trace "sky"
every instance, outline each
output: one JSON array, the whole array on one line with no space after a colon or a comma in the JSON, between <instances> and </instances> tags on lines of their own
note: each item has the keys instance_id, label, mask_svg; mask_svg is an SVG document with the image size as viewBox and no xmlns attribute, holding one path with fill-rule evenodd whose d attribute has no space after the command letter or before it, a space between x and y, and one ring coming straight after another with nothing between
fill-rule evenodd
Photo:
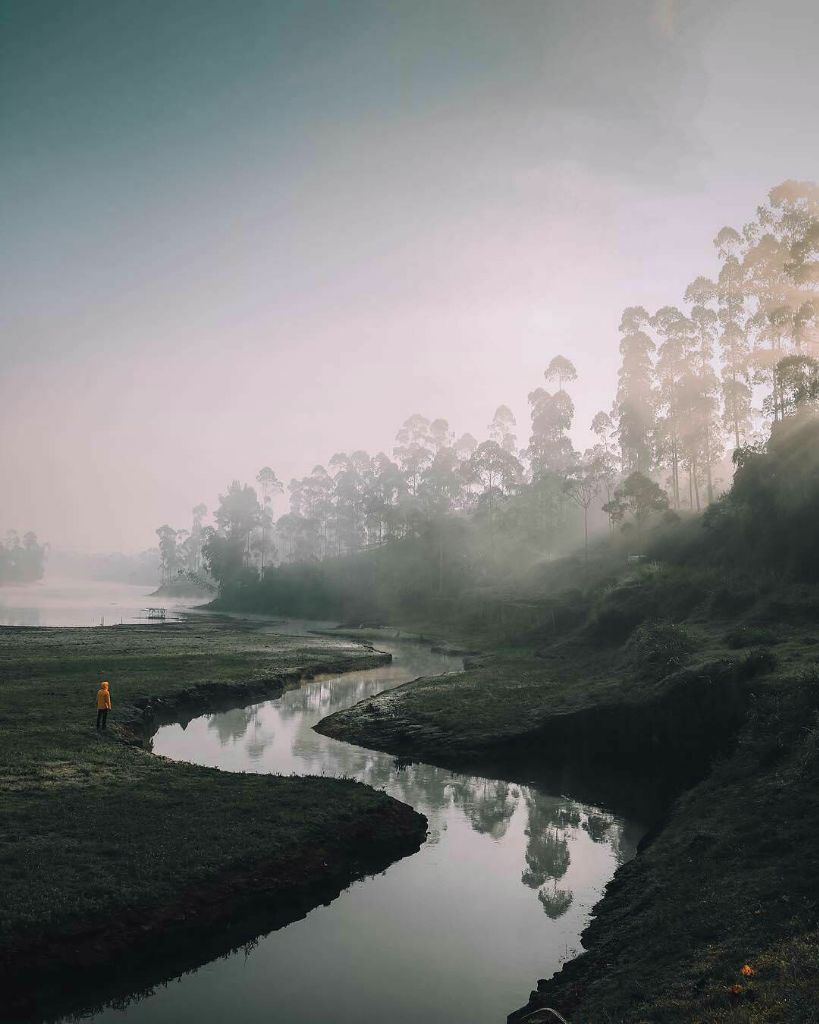
<instances>
[{"instance_id":1,"label":"sky","mask_svg":"<svg viewBox=\"0 0 819 1024\"><path fill-rule=\"evenodd\" d=\"M507 403L518 418L518 443L528 440L527 393L544 384L543 370L558 352L577 365L575 444L584 448L594 412L611 407L619 359L617 326L624 306L678 304L689 281L716 268L711 240L722 225L742 226L776 183L819 178L819 7L811 0L144 0L0 0L0 367L0 531L33 529L53 546L84 551L139 551L154 544L157 525L190 526L190 508L202 501L212 510L234 477L250 483L265 464L287 482L341 451L391 452L401 422L416 411L483 439L496 406Z\"/></svg>"}]
</instances>

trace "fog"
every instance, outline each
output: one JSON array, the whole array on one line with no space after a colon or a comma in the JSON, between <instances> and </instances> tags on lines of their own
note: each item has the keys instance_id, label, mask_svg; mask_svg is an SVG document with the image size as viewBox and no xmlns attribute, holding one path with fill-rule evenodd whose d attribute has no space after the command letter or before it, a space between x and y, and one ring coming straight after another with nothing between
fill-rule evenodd
<instances>
[{"instance_id":1,"label":"fog","mask_svg":"<svg viewBox=\"0 0 819 1024\"><path fill-rule=\"evenodd\" d=\"M155 544L159 524L189 525L191 506L203 501L211 511L233 478L250 483L266 464L286 483L341 451L392 452L400 425L415 411L482 440L498 404L508 405L518 421L519 445L529 440L527 394L543 385L543 372L557 353L575 363L573 443L579 451L592 444L591 419L610 407L616 390L622 309L676 305L696 275L716 276L720 265L710 240L725 223L740 228L779 181L816 179L819 156L815 4L806 0L608 2L244 3L1 3L4 39L0 73L4 285L0 529L32 530L58 548L137 551ZM274 515L287 512L287 494L274 498Z\"/></svg>"}]
</instances>

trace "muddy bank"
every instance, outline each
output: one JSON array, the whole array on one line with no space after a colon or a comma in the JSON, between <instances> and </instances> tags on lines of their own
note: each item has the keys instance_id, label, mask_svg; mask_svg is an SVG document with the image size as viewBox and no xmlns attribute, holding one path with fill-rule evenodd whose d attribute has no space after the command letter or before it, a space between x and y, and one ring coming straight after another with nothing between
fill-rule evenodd
<instances>
[{"instance_id":1,"label":"muddy bank","mask_svg":"<svg viewBox=\"0 0 819 1024\"><path fill-rule=\"evenodd\" d=\"M340 637L367 642L372 641L382 641L386 642L399 640L403 643L417 643L427 646L433 652L448 655L470 657L480 655L481 651L473 645L459 640L445 639L438 634L408 629L398 626L383 625L379 626L371 626L363 625L356 627L346 624L332 629L314 630L312 634L331 637Z\"/></svg>"},{"instance_id":2,"label":"muddy bank","mask_svg":"<svg viewBox=\"0 0 819 1024\"><path fill-rule=\"evenodd\" d=\"M410 807L356 782L328 778L238 775L155 757L142 747L159 724L274 697L303 678L384 664L390 657L351 641L271 635L248 627L199 621L185 625L0 630L0 726L11 740L0 748L0 856L4 879L0 900L0 984L11 1019L47 1016L53 1005L65 1013L66 979L80 1009L90 1005L81 995L82 979L122 978L122 993L133 989L131 970L158 975L151 951L159 949L173 974L295 918L336 895L348 882L418 849L426 834L426 820ZM110 682L114 706L106 733L95 730L95 694L100 678Z\"/></svg>"},{"instance_id":3,"label":"muddy bank","mask_svg":"<svg viewBox=\"0 0 819 1024\"><path fill-rule=\"evenodd\" d=\"M662 770L675 777L680 787L700 779L713 758L724 749L744 716L748 697L732 661L717 662L678 672L633 694L623 687L608 686L573 699L547 679L541 679L537 663L488 658L488 662L466 670L462 676L418 680L331 715L316 726L317 731L334 738L425 761L465 764L488 758L500 762L604 764L627 768Z\"/></svg>"}]
</instances>

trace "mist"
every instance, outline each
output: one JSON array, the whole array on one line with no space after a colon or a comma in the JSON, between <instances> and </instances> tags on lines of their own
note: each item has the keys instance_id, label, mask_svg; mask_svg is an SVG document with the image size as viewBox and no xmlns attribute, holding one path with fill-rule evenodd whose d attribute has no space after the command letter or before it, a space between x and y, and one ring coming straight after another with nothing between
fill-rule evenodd
<instances>
[{"instance_id":1,"label":"mist","mask_svg":"<svg viewBox=\"0 0 819 1024\"><path fill-rule=\"evenodd\" d=\"M755 3L497 4L455 2L444 5L329 4L155 4L136 12L106 3L4 5L2 92L4 255L3 489L0 528L32 531L59 549L139 551L154 545L157 525L187 523L193 504L213 506L232 478L248 482L267 464L287 483L339 451L391 452L399 425L415 411L482 439L499 403L527 422L527 396L558 352L577 365L573 443L581 451L594 441L589 426L596 411L610 407L619 365L617 325L624 308L639 303L652 313L683 293L695 272L715 277L719 261L708 243L721 225L746 223L773 184L815 177L817 155L810 3Z\"/></svg>"}]
</instances>

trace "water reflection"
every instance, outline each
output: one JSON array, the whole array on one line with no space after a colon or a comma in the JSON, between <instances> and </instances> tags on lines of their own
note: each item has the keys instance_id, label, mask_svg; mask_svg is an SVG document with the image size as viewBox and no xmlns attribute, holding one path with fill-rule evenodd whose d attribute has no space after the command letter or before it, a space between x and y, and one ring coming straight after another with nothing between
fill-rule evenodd
<instances>
[{"instance_id":1,"label":"water reflection","mask_svg":"<svg viewBox=\"0 0 819 1024\"><path fill-rule=\"evenodd\" d=\"M353 885L327 906L318 907L302 919L151 992L138 994L94 1015L95 1022L174 1024L188 1020L211 1024L235 1018L238 1006L243 1024L298 1021L302 1024L358 1024L363 1020L390 1020L392 1024L497 1024L531 987L532 979L553 972L574 952L590 911L617 865L632 854L642 830L638 824L534 785L458 773L422 763L413 763L320 736L311 727L325 715L416 677L460 670L460 660L433 653L416 644L377 644L395 655L392 664L375 670L311 681L273 701L160 729L153 748L163 755L235 771L317 774L353 777L414 806L429 818L430 836L419 853L393 864L385 873ZM272 632L305 632L312 624L290 621Z\"/></svg>"},{"instance_id":2,"label":"water reflection","mask_svg":"<svg viewBox=\"0 0 819 1024\"><path fill-rule=\"evenodd\" d=\"M549 919L556 920L567 913L575 901L571 890L557 886L571 868L572 847L583 848L583 843L604 845L617 864L633 853L636 840L625 831L625 822L613 815L543 791L535 786L516 785L507 781L454 773L425 763L407 763L385 754L336 741L314 732L313 725L326 716L421 674L440 674L461 669L460 660L408 645L380 645L394 654L392 664L379 669L310 681L272 701L195 720L185 728L172 726L161 729L153 741L156 753L230 770L327 775L354 778L414 806L429 818L432 845L438 844L457 816L476 834L504 844L516 814L522 821L520 835L506 844L519 857L518 878Z\"/></svg>"}]
</instances>

